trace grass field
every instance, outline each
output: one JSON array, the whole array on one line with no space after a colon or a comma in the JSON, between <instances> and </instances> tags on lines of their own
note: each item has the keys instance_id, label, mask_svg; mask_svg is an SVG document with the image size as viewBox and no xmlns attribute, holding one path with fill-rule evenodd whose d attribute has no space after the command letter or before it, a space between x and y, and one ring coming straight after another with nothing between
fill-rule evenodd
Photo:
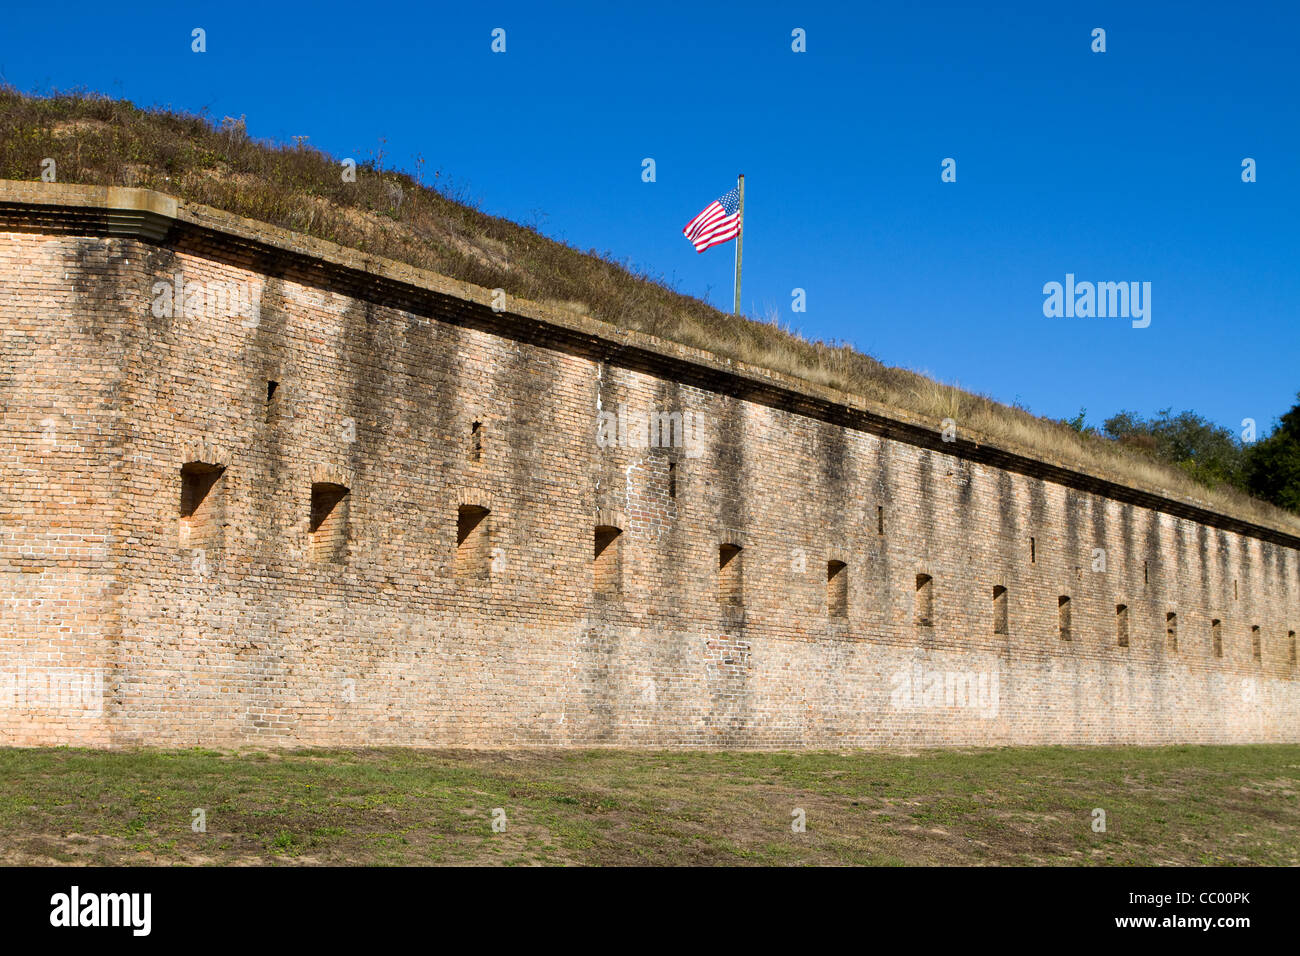
<instances>
[{"instance_id":1,"label":"grass field","mask_svg":"<svg viewBox=\"0 0 1300 956\"><path fill-rule=\"evenodd\" d=\"M1300 864L1300 746L1111 749L1030 748L892 753L854 751L805 753L597 751L469 752L393 750L307 750L287 752L0 750L0 864L714 864L1102 864ZM205 810L206 833L192 829L193 810ZM1105 810L1105 832L1094 830L1095 809ZM504 810L504 829L493 832L493 810ZM794 833L795 810L803 810L807 829Z\"/></svg>"}]
</instances>

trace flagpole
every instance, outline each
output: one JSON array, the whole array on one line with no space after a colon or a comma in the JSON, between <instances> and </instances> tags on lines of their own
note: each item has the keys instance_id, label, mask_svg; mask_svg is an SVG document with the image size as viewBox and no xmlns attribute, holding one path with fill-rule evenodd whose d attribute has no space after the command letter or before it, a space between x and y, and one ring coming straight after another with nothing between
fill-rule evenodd
<instances>
[{"instance_id":1,"label":"flagpole","mask_svg":"<svg viewBox=\"0 0 1300 956\"><path fill-rule=\"evenodd\" d=\"M734 314L739 315L741 311L742 248L743 242L744 208L744 174L738 174L738 198L739 202L738 217L738 231L736 241L734 280Z\"/></svg>"}]
</instances>

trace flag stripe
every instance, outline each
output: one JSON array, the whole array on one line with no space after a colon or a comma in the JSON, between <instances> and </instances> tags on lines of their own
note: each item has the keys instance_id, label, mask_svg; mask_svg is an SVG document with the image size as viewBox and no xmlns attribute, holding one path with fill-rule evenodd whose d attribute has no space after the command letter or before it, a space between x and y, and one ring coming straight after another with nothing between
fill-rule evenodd
<instances>
[{"instance_id":1,"label":"flag stripe","mask_svg":"<svg viewBox=\"0 0 1300 956\"><path fill-rule=\"evenodd\" d=\"M702 252L711 247L734 239L739 233L739 221L732 223L731 228L724 232L715 234L699 239L694 243L698 252Z\"/></svg>"},{"instance_id":2,"label":"flag stripe","mask_svg":"<svg viewBox=\"0 0 1300 956\"><path fill-rule=\"evenodd\" d=\"M693 244L698 245L702 242L706 242L734 227L735 219L730 219L720 223L716 226L705 230L700 233L691 240Z\"/></svg>"},{"instance_id":3,"label":"flag stripe","mask_svg":"<svg viewBox=\"0 0 1300 956\"><path fill-rule=\"evenodd\" d=\"M702 252L715 245L721 244L735 238L738 233L738 230L724 234L711 238L698 241L695 245L697 252Z\"/></svg>"},{"instance_id":4,"label":"flag stripe","mask_svg":"<svg viewBox=\"0 0 1300 956\"><path fill-rule=\"evenodd\" d=\"M737 226L739 221L738 215L725 216L712 222L702 229L698 230L691 240L696 241L701 239L708 238L716 234Z\"/></svg>"},{"instance_id":5,"label":"flag stripe","mask_svg":"<svg viewBox=\"0 0 1300 956\"><path fill-rule=\"evenodd\" d=\"M713 227L715 223L725 218L725 213L719 209L716 213L703 220L694 227L689 234L689 238L694 239L709 229Z\"/></svg>"},{"instance_id":6,"label":"flag stripe","mask_svg":"<svg viewBox=\"0 0 1300 956\"><path fill-rule=\"evenodd\" d=\"M725 216L725 212L719 204L714 202L688 224L684 231L688 238L694 238L701 230L721 216Z\"/></svg>"}]
</instances>

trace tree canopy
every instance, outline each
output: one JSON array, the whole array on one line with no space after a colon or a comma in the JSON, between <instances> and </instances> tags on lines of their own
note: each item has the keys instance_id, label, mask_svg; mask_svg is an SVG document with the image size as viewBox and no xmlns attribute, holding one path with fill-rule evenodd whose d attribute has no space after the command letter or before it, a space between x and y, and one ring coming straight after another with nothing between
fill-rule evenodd
<instances>
[{"instance_id":1,"label":"tree canopy","mask_svg":"<svg viewBox=\"0 0 1300 956\"><path fill-rule=\"evenodd\" d=\"M1122 411L1103 422L1101 434L1131 449L1176 466L1198 481L1209 486L1226 485L1300 514L1300 397L1298 393L1297 403L1279 419L1271 433L1257 442L1247 443L1229 429L1216 424L1189 409L1174 415L1171 409L1164 409L1149 419L1133 412ZM1084 423L1086 412L1081 410L1078 416L1065 422L1078 431L1091 433L1096 430Z\"/></svg>"}]
</instances>

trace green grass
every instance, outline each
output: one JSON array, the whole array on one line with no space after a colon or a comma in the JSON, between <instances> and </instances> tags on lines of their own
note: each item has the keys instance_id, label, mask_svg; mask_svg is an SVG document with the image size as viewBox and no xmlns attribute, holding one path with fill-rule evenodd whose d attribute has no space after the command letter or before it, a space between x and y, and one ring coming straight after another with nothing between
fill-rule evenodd
<instances>
[{"instance_id":1,"label":"green grass","mask_svg":"<svg viewBox=\"0 0 1300 956\"><path fill-rule=\"evenodd\" d=\"M842 342L812 341L780 323L780 311L770 307L762 319L728 314L678 292L664 276L639 270L608 252L584 251L546 237L535 227L484 214L466 189L419 158L414 176L385 167L384 147L353 151L358 162L356 182L343 182L339 160L301 142L290 145L250 140L242 122L159 109L141 109L126 101L77 92L37 97L0 85L0 179L40 180L43 159L55 159L58 183L148 188L425 269L507 294L589 315L623 329L635 330L850 393L932 422L936 430L950 417L970 439L991 438L1013 451L1054 458L1081 471L1160 491L1201 499L1228 512L1280 528L1300 531L1300 517L1249 497L1226 485L1206 487L1185 471L1117 443L905 369L888 366ZM874 315L865 295L860 323L915 321L916 316Z\"/></svg>"},{"instance_id":2,"label":"green grass","mask_svg":"<svg viewBox=\"0 0 1300 956\"><path fill-rule=\"evenodd\" d=\"M463 752L396 750L306 750L287 752L0 750L0 863L185 864L606 864L835 864L1300 865L1300 746L1149 748L1014 748L905 754L861 751L808 753L597 751ZM205 809L207 831L192 832L192 810ZM1093 810L1105 810L1106 832L1093 831ZM505 810L505 831L493 832L493 809ZM806 815L806 832L790 829L796 808Z\"/></svg>"}]
</instances>

